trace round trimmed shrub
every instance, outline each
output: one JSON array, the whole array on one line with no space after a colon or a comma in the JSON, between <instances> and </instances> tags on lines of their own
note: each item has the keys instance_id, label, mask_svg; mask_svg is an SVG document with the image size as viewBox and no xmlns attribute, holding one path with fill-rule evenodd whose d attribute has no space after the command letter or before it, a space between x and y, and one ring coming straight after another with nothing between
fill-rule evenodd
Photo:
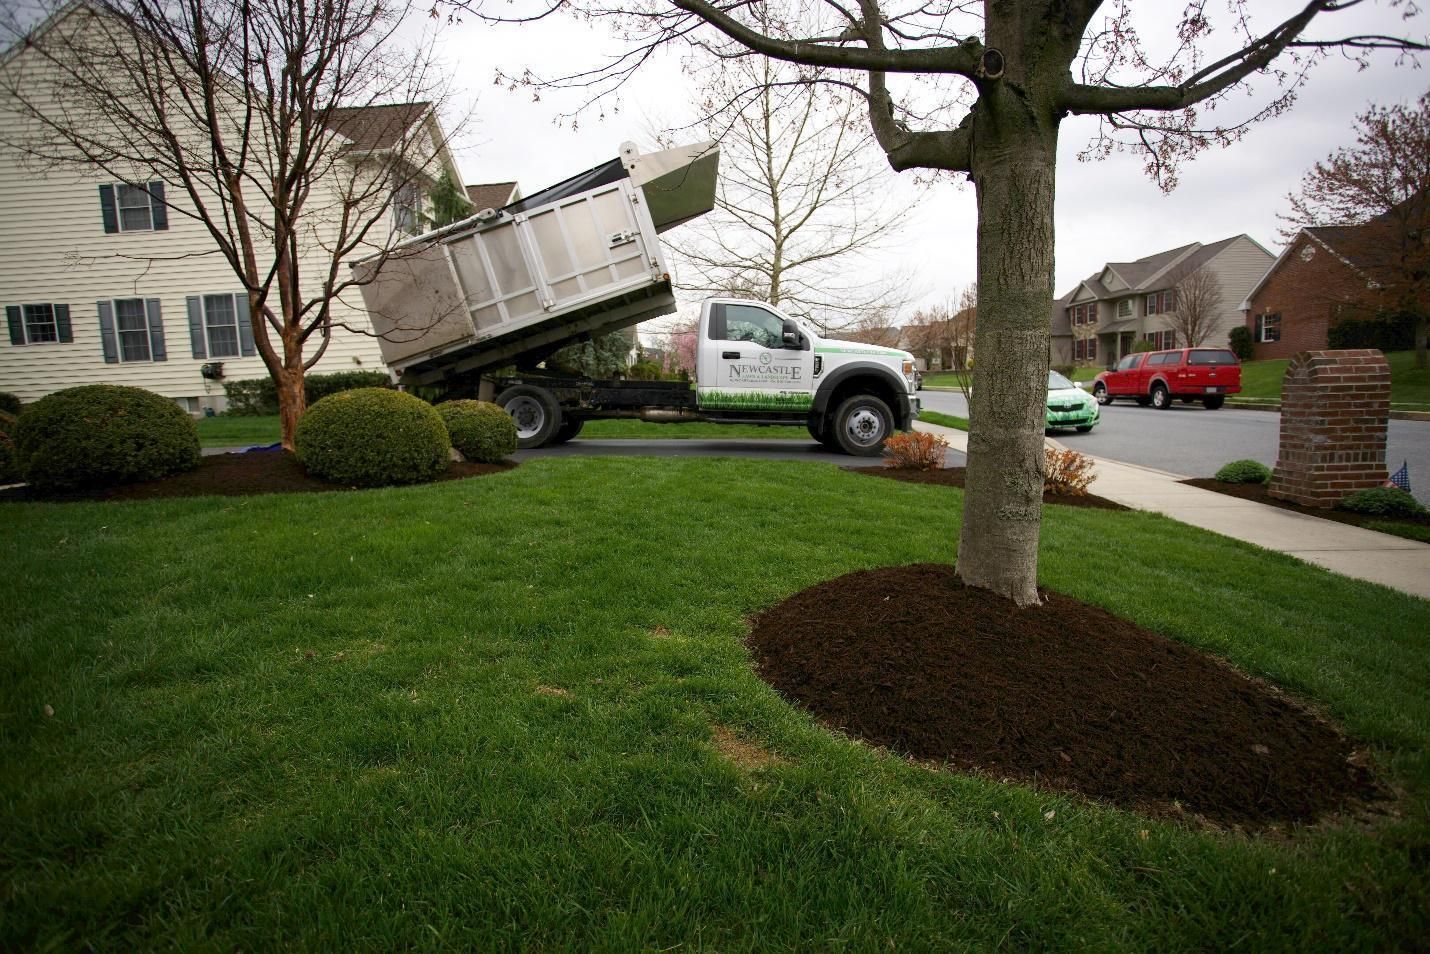
<instances>
[{"instance_id":1,"label":"round trimmed shrub","mask_svg":"<svg viewBox=\"0 0 1430 954\"><path fill-rule=\"evenodd\" d=\"M440 404L436 408L447 428L453 446L468 460L486 463L496 463L514 452L517 447L517 429L510 415L495 403L472 400L454 400Z\"/></svg>"},{"instance_id":2,"label":"round trimmed shrub","mask_svg":"<svg viewBox=\"0 0 1430 954\"><path fill-rule=\"evenodd\" d=\"M21 413L22 405L20 400L16 395L6 392L0 392L0 411L16 418Z\"/></svg>"},{"instance_id":3,"label":"round trimmed shrub","mask_svg":"<svg viewBox=\"0 0 1430 954\"><path fill-rule=\"evenodd\" d=\"M336 483L365 487L426 482L439 476L448 468L451 444L442 418L432 406L409 394L382 388L360 388L330 395L314 403L299 421L294 437L296 457L312 475Z\"/></svg>"},{"instance_id":4,"label":"round trimmed shrub","mask_svg":"<svg viewBox=\"0 0 1430 954\"><path fill-rule=\"evenodd\" d=\"M0 409L0 484L13 483L19 479L19 472L16 460L14 446L14 435L17 419L14 414Z\"/></svg>"},{"instance_id":5,"label":"round trimmed shrub","mask_svg":"<svg viewBox=\"0 0 1430 954\"><path fill-rule=\"evenodd\" d=\"M15 428L15 449L22 477L45 491L107 486L159 478L195 468L200 461L200 446L196 426L190 415L170 399L140 388L109 385L87 385L54 392L26 408Z\"/></svg>"},{"instance_id":6,"label":"round trimmed shrub","mask_svg":"<svg viewBox=\"0 0 1430 954\"><path fill-rule=\"evenodd\" d=\"M1271 479L1272 473L1269 468L1257 461L1248 459L1244 459L1231 462L1225 465L1216 472L1215 479L1220 482L1229 483L1235 483L1265 484Z\"/></svg>"},{"instance_id":7,"label":"round trimmed shrub","mask_svg":"<svg viewBox=\"0 0 1430 954\"><path fill-rule=\"evenodd\" d=\"M1336 505L1336 509L1375 516L1409 517L1426 515L1427 511L1411 494L1397 487L1380 487L1362 490L1348 496Z\"/></svg>"}]
</instances>

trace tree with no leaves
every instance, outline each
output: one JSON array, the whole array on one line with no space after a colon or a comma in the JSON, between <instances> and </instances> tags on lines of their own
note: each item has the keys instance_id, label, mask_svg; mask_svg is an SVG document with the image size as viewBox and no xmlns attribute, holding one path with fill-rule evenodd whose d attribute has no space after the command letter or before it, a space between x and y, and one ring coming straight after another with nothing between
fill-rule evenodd
<instances>
[{"instance_id":1,"label":"tree with no leaves","mask_svg":"<svg viewBox=\"0 0 1430 954\"><path fill-rule=\"evenodd\" d=\"M395 36L413 8L380 0L334 0L316 5L300 0L83 0L63 5L35 29L15 31L21 36L0 80L0 108L20 114L24 130L3 144L37 167L99 171L118 182L165 182L163 202L171 214L200 222L214 246L185 256L222 255L246 290L254 345L277 386L284 446L291 448L295 426L306 408L304 375L321 357L331 337L334 301L355 283L345 264L350 257L387 254L402 235L392 233L394 202L410 201L435 174L440 145L416 121L415 112L430 112L438 93L427 50L405 51ZM381 150L353 140L342 131L354 108L397 102L404 107L376 114L377 124L389 124Z\"/></svg>"},{"instance_id":2,"label":"tree with no leaves","mask_svg":"<svg viewBox=\"0 0 1430 954\"><path fill-rule=\"evenodd\" d=\"M977 189L979 302L967 477L956 571L964 583L993 590L1021 605L1038 604L1037 561L1043 482L1043 433L1053 294L1055 172L1060 124L1069 114L1101 117L1092 155L1123 148L1142 150L1149 172L1166 188L1174 184L1177 162L1210 145L1231 143L1251 122L1289 109L1311 65L1333 50L1363 57L1378 49L1424 50L1425 42L1394 36L1312 32L1366 0L1311 0L1284 21L1258 31L1246 3L1234 1L1222 24L1202 0L1182 4L1165 57L1156 59L1143 47L1130 0L1114 0L1102 16L1102 0L905 0L751 2L732 0L545 0L486 13L478 0L467 0L463 8L492 20L545 15L561 8L620 24L630 45L618 58L566 76L532 82L613 90L662 44L695 41L732 58L749 52L831 73L825 81L863 97L873 134L894 170L924 169L967 173ZM1225 123L1206 123L1207 115L1255 77L1274 88L1250 112ZM1207 52L1211 37L1231 39L1230 46Z\"/></svg>"},{"instance_id":3,"label":"tree with no leaves","mask_svg":"<svg viewBox=\"0 0 1430 954\"><path fill-rule=\"evenodd\" d=\"M673 234L670 243L682 264L681 289L706 295L733 295L762 300L828 329L847 329L876 312L896 311L905 299L908 282L904 275L860 281L860 261L881 250L912 210L884 199L890 187L888 170L876 163L877 152L856 98L824 95L815 72L763 58L741 57L728 61L705 55L691 71L702 80L704 120L700 124L703 134L720 142L721 166L714 211Z\"/></svg>"},{"instance_id":4,"label":"tree with no leaves","mask_svg":"<svg viewBox=\"0 0 1430 954\"><path fill-rule=\"evenodd\" d=\"M1290 227L1282 233L1289 241L1300 228L1329 225L1362 225L1355 239L1355 256L1380 287L1378 298L1383 308L1415 313L1416 368L1427 367L1427 323L1430 319L1430 93L1411 106L1371 107L1356 119L1356 146L1342 148L1316 165L1304 176L1299 193L1290 195L1291 213L1286 219Z\"/></svg>"},{"instance_id":5,"label":"tree with no leaves","mask_svg":"<svg viewBox=\"0 0 1430 954\"><path fill-rule=\"evenodd\" d=\"M1168 323L1175 332L1179 342L1191 348L1203 345L1214 329L1223 304L1222 286L1214 272L1203 266L1176 272L1170 279L1174 300L1172 313L1167 316Z\"/></svg>"}]
</instances>

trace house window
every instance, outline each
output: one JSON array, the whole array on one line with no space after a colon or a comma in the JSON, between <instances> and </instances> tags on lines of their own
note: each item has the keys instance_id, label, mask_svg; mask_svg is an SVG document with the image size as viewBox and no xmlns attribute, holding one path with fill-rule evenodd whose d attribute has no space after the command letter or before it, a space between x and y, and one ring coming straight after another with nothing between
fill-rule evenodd
<instances>
[{"instance_id":1,"label":"house window","mask_svg":"<svg viewBox=\"0 0 1430 954\"><path fill-rule=\"evenodd\" d=\"M1084 339L1079 338L1075 340L1074 350L1075 356L1075 360L1081 360L1085 359L1085 345L1086 343Z\"/></svg>"},{"instance_id":2,"label":"house window","mask_svg":"<svg viewBox=\"0 0 1430 954\"><path fill-rule=\"evenodd\" d=\"M68 305L44 303L6 306L6 315L11 345L18 346L52 343L68 343L73 341Z\"/></svg>"},{"instance_id":3,"label":"house window","mask_svg":"<svg viewBox=\"0 0 1430 954\"><path fill-rule=\"evenodd\" d=\"M127 183L103 184L99 186L103 226L106 233L168 230L168 219L164 183L156 180L148 183L132 184Z\"/></svg>"},{"instance_id":4,"label":"house window","mask_svg":"<svg viewBox=\"0 0 1430 954\"><path fill-rule=\"evenodd\" d=\"M1281 317L1279 313L1274 313L1255 316L1255 340L1262 343L1276 342L1280 340L1280 331Z\"/></svg>"},{"instance_id":5,"label":"house window","mask_svg":"<svg viewBox=\"0 0 1430 954\"><path fill-rule=\"evenodd\" d=\"M1087 349L1086 358L1090 361L1095 360L1097 355L1097 344L1095 338L1089 338L1087 342Z\"/></svg>"},{"instance_id":6,"label":"house window","mask_svg":"<svg viewBox=\"0 0 1430 954\"><path fill-rule=\"evenodd\" d=\"M1130 299L1123 299L1118 302L1117 309L1117 313L1119 318L1131 317L1132 313L1132 303Z\"/></svg>"},{"instance_id":7,"label":"house window","mask_svg":"<svg viewBox=\"0 0 1430 954\"><path fill-rule=\"evenodd\" d=\"M124 184L120 184L116 188L120 227L121 231L153 231L152 202L146 187Z\"/></svg>"},{"instance_id":8,"label":"house window","mask_svg":"<svg viewBox=\"0 0 1430 954\"><path fill-rule=\"evenodd\" d=\"M149 330L143 299L114 300L114 310L120 357L122 362L141 361L151 361Z\"/></svg>"},{"instance_id":9,"label":"house window","mask_svg":"<svg viewBox=\"0 0 1430 954\"><path fill-rule=\"evenodd\" d=\"M415 183L407 183L394 190L393 199L394 229L405 234L416 234L418 230L418 214L421 199L419 191Z\"/></svg>"},{"instance_id":10,"label":"house window","mask_svg":"<svg viewBox=\"0 0 1430 954\"><path fill-rule=\"evenodd\" d=\"M203 297L205 335L207 344L207 356L212 357L238 357L240 353L238 327L234 296L233 295L207 295Z\"/></svg>"},{"instance_id":11,"label":"house window","mask_svg":"<svg viewBox=\"0 0 1430 954\"><path fill-rule=\"evenodd\" d=\"M1158 351L1171 349L1176 347L1176 335L1174 331L1167 330L1165 331L1152 332L1144 334L1144 339L1152 344L1153 349Z\"/></svg>"},{"instance_id":12,"label":"house window","mask_svg":"<svg viewBox=\"0 0 1430 954\"><path fill-rule=\"evenodd\" d=\"M1149 316L1174 312L1175 296L1172 290L1165 290L1160 292L1150 294L1146 296L1146 314Z\"/></svg>"}]
</instances>

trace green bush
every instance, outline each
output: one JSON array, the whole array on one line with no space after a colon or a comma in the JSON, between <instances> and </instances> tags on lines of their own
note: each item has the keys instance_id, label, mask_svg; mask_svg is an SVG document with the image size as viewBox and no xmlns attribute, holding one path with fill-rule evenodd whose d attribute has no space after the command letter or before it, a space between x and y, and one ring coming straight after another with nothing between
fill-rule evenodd
<instances>
[{"instance_id":1,"label":"green bush","mask_svg":"<svg viewBox=\"0 0 1430 954\"><path fill-rule=\"evenodd\" d=\"M455 400L439 404L436 409L447 428L452 444L467 460L494 464L512 453L517 449L517 429L510 415L494 403L471 400Z\"/></svg>"},{"instance_id":2,"label":"green bush","mask_svg":"<svg viewBox=\"0 0 1430 954\"><path fill-rule=\"evenodd\" d=\"M418 483L434 479L448 468L451 444L442 418L432 406L409 394L381 388L362 388L335 393L313 404L299 421L295 434L296 456L308 471L321 479L354 486L371 486Z\"/></svg>"},{"instance_id":3,"label":"green bush","mask_svg":"<svg viewBox=\"0 0 1430 954\"><path fill-rule=\"evenodd\" d=\"M1052 366L1051 370L1071 380L1075 372L1075 366L1070 364L1056 365Z\"/></svg>"},{"instance_id":4,"label":"green bush","mask_svg":"<svg viewBox=\"0 0 1430 954\"><path fill-rule=\"evenodd\" d=\"M226 414L230 416L270 416L279 413L276 385L271 377L227 381L223 385L228 404ZM373 371L345 371L326 374L312 374L305 377L306 401L310 406L333 394L360 388L394 388L387 372Z\"/></svg>"},{"instance_id":5,"label":"green bush","mask_svg":"<svg viewBox=\"0 0 1430 954\"><path fill-rule=\"evenodd\" d=\"M6 392L0 392L0 411L16 417L21 413L22 407L22 403L16 395Z\"/></svg>"},{"instance_id":6,"label":"green bush","mask_svg":"<svg viewBox=\"0 0 1430 954\"><path fill-rule=\"evenodd\" d=\"M626 370L625 375L626 379L653 381L662 379L663 373L661 366L654 361L642 360L634 363Z\"/></svg>"},{"instance_id":7,"label":"green bush","mask_svg":"<svg viewBox=\"0 0 1430 954\"><path fill-rule=\"evenodd\" d=\"M1350 512L1376 516L1401 517L1421 516L1430 513L1409 493L1397 487L1379 487L1359 491L1345 498L1336 505L1337 509Z\"/></svg>"},{"instance_id":8,"label":"green bush","mask_svg":"<svg viewBox=\"0 0 1430 954\"><path fill-rule=\"evenodd\" d=\"M14 442L14 433L17 420L15 415L4 410L0 410L0 484L13 483L19 479L19 472L16 461Z\"/></svg>"},{"instance_id":9,"label":"green bush","mask_svg":"<svg viewBox=\"0 0 1430 954\"><path fill-rule=\"evenodd\" d=\"M1136 342L1132 348L1133 353L1138 353L1151 352L1157 350L1154 343L1145 339Z\"/></svg>"},{"instance_id":10,"label":"green bush","mask_svg":"<svg viewBox=\"0 0 1430 954\"><path fill-rule=\"evenodd\" d=\"M1228 463L1218 470L1214 476L1217 481L1227 483L1241 483L1264 484L1270 480L1272 473L1268 467L1254 460L1243 459Z\"/></svg>"},{"instance_id":11,"label":"green bush","mask_svg":"<svg viewBox=\"0 0 1430 954\"><path fill-rule=\"evenodd\" d=\"M55 490L107 486L162 477L197 467L201 455L195 421L172 400L139 388L108 385L88 385L55 392L28 406L19 419L15 435L15 450L24 479L42 489Z\"/></svg>"},{"instance_id":12,"label":"green bush","mask_svg":"<svg viewBox=\"0 0 1430 954\"><path fill-rule=\"evenodd\" d=\"M1230 348L1240 361L1248 361L1254 359L1254 345L1252 331L1244 325L1239 325L1230 330L1228 342Z\"/></svg>"},{"instance_id":13,"label":"green bush","mask_svg":"<svg viewBox=\"0 0 1430 954\"><path fill-rule=\"evenodd\" d=\"M1349 316L1333 321L1327 332L1328 347L1332 349L1376 349L1386 352L1409 350L1414 348L1414 331L1418 315L1409 311L1385 311L1362 317Z\"/></svg>"}]
</instances>

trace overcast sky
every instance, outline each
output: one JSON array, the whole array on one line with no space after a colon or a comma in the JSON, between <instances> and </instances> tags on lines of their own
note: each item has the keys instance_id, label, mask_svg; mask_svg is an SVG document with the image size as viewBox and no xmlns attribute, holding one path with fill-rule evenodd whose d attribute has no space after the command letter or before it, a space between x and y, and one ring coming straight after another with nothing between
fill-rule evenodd
<instances>
[{"instance_id":1,"label":"overcast sky","mask_svg":"<svg viewBox=\"0 0 1430 954\"><path fill-rule=\"evenodd\" d=\"M1230 149L1208 151L1184 167L1178 189L1165 195L1144 175L1142 159L1125 155L1088 163L1076 160L1097 125L1091 117L1069 117L1062 125L1058 175L1056 288L1059 295L1107 261L1130 260L1193 241L1209 242L1244 232L1274 252L1279 250L1277 213L1286 211L1285 197L1312 163L1347 141L1355 115L1367 105L1411 101L1428 88L1430 72L1394 62L1389 54L1377 56L1366 71L1335 55L1316 69L1296 106L1287 114L1261 123ZM618 111L608 104L604 121L593 110L583 115L577 130L556 126L556 117L576 104L572 96L544 90L536 102L530 89L509 92L493 84L495 72L549 74L599 62L601 54L621 47L595 27L565 20L518 26L493 26L470 21L440 29L440 48L455 77L455 113L471 111L469 126L456 138L457 159L469 182L515 179L529 192L615 156L622 140L648 141L648 129L687 120L697 97L677 55L667 55L646 66L624 89ZM947 294L975 279L975 207L972 186L948 180L929 186L891 254L917 270L924 301ZM1377 29L1423 36L1428 28L1424 14L1405 24L1382 3L1333 16L1338 31ZM1254 5L1262 30L1301 4L1262 0ZM1139 11L1141 30L1151 43L1159 25ZM916 192L911 174L905 173L893 188ZM1231 44L1226 30L1210 45ZM1181 4L1158 3L1168 10Z\"/></svg>"}]
</instances>

